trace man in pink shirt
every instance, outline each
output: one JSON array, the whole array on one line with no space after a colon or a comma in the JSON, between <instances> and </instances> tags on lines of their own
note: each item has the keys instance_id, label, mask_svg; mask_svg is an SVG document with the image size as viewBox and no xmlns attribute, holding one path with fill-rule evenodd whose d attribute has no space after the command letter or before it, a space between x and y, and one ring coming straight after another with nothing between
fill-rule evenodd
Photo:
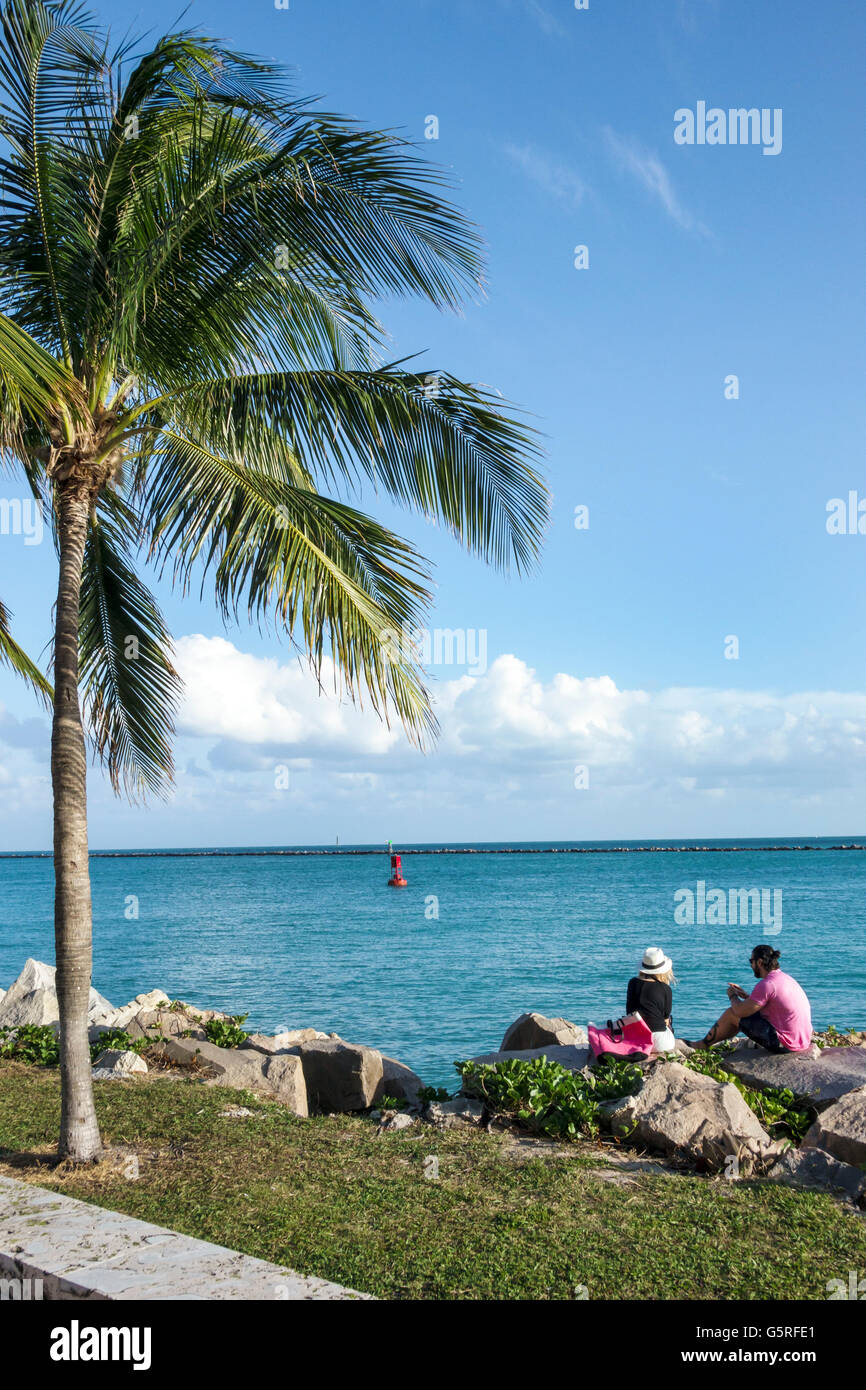
<instances>
[{"instance_id":1,"label":"man in pink shirt","mask_svg":"<svg viewBox=\"0 0 866 1390\"><path fill-rule=\"evenodd\" d=\"M750 996L735 983L728 986L730 1006L704 1037L690 1045L700 1048L707 1048L740 1032L772 1053L805 1051L811 1046L812 1030L811 1011L808 998L798 982L779 968L780 952L763 943L753 949L749 963L758 981Z\"/></svg>"}]
</instances>

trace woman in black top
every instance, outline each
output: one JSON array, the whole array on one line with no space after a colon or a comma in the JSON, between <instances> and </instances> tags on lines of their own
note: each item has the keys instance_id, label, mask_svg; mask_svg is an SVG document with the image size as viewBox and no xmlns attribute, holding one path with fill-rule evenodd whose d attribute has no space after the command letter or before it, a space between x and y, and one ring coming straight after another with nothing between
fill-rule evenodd
<instances>
[{"instance_id":1,"label":"woman in black top","mask_svg":"<svg viewBox=\"0 0 866 1390\"><path fill-rule=\"evenodd\" d=\"M628 983L626 1009L627 1013L639 1012L641 1016L653 1034L654 1052L674 1051L675 1041L672 1029L672 992L671 985L674 980L672 961L658 948L649 948L644 954L638 976L632 978Z\"/></svg>"}]
</instances>

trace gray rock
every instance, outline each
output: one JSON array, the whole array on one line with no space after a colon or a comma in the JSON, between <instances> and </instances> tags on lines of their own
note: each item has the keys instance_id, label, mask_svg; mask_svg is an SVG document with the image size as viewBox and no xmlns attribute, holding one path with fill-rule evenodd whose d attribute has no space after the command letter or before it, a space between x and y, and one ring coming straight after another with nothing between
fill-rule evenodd
<instances>
[{"instance_id":1,"label":"gray rock","mask_svg":"<svg viewBox=\"0 0 866 1390\"><path fill-rule=\"evenodd\" d=\"M13 997L13 988L8 991L4 1000L0 1005L0 1026L7 1027L34 1026L47 1026L59 1024L59 1007L56 994L53 988L36 990Z\"/></svg>"},{"instance_id":2,"label":"gray rock","mask_svg":"<svg viewBox=\"0 0 866 1390\"><path fill-rule=\"evenodd\" d=\"M522 1060L532 1060L539 1057L544 1057L551 1061L557 1062L571 1072L580 1071L587 1067L592 1059L592 1055L588 1046L574 1045L550 1045L545 1047L511 1051L502 1051L480 1055L470 1059L478 1065L493 1065L513 1059Z\"/></svg>"},{"instance_id":3,"label":"gray rock","mask_svg":"<svg viewBox=\"0 0 866 1390\"><path fill-rule=\"evenodd\" d=\"M310 1105L324 1112L348 1112L369 1108L382 1093L381 1086L384 1073L382 1055L374 1049L329 1039L304 1043L296 1050L302 1065Z\"/></svg>"},{"instance_id":4,"label":"gray rock","mask_svg":"<svg viewBox=\"0 0 866 1390\"><path fill-rule=\"evenodd\" d=\"M107 1033L115 1031L115 1025L107 1023L97 1023L88 1026L88 1039L90 1043L97 1042ZM59 1023L53 1025L59 1033Z\"/></svg>"},{"instance_id":5,"label":"gray rock","mask_svg":"<svg viewBox=\"0 0 866 1390\"><path fill-rule=\"evenodd\" d=\"M267 1089L279 1100L299 1116L306 1117L309 1113L307 1091L303 1068L299 1058L293 1055L275 1055L263 1059L262 1067L264 1082L258 1089Z\"/></svg>"},{"instance_id":6,"label":"gray rock","mask_svg":"<svg viewBox=\"0 0 866 1390\"><path fill-rule=\"evenodd\" d=\"M484 1119L485 1107L482 1102L458 1096L455 1100L445 1102L431 1101L425 1109L424 1116L428 1123L442 1129L458 1128L464 1126L482 1126Z\"/></svg>"},{"instance_id":7,"label":"gray rock","mask_svg":"<svg viewBox=\"0 0 866 1390\"><path fill-rule=\"evenodd\" d=\"M59 1007L55 988L56 968L30 958L25 963L23 970L6 992L0 1004L0 1026L7 1027L52 1025L59 1022ZM88 1019L91 1023L102 1022L116 1011L110 1003L91 987L89 996Z\"/></svg>"},{"instance_id":8,"label":"gray rock","mask_svg":"<svg viewBox=\"0 0 866 1390\"><path fill-rule=\"evenodd\" d=\"M735 1055L741 1052L757 1053L764 1056L769 1055L784 1055L782 1054L768 1054L767 1050L758 1043L743 1036L738 1036L722 1046L718 1046L713 1050L728 1055ZM814 1040L808 1047L790 1055L800 1060L818 1060L822 1054L822 1049Z\"/></svg>"},{"instance_id":9,"label":"gray rock","mask_svg":"<svg viewBox=\"0 0 866 1390\"><path fill-rule=\"evenodd\" d=\"M608 1125L614 1134L634 1140L670 1157L685 1157L715 1171L722 1167L728 1155L740 1158L745 1154L764 1155L771 1151L772 1141L733 1083L719 1083L676 1062L664 1062L649 1069L639 1093L606 1108Z\"/></svg>"},{"instance_id":10,"label":"gray rock","mask_svg":"<svg viewBox=\"0 0 866 1390\"><path fill-rule=\"evenodd\" d=\"M242 1047L270 1054L274 1054L295 1049L304 1043L320 1039L326 1039L327 1035L313 1028L303 1028L292 1030L285 1030L274 1035L266 1035L259 1033L250 1034Z\"/></svg>"},{"instance_id":11,"label":"gray rock","mask_svg":"<svg viewBox=\"0 0 866 1390\"><path fill-rule=\"evenodd\" d=\"M89 998L88 1015L88 1022L91 1024L103 1022L114 1014L114 1006L91 987Z\"/></svg>"},{"instance_id":12,"label":"gray rock","mask_svg":"<svg viewBox=\"0 0 866 1390\"><path fill-rule=\"evenodd\" d=\"M128 1025L137 1014L143 1011L150 1011L158 1008L162 1005L167 1007L170 1002L170 995L163 990L153 990L145 993L141 993L133 1000L115 1010L111 1016L107 1018L102 1026L126 1031Z\"/></svg>"},{"instance_id":13,"label":"gray rock","mask_svg":"<svg viewBox=\"0 0 866 1390\"><path fill-rule=\"evenodd\" d=\"M203 1024L213 1019L224 1020L229 1016L214 1010L201 1010L189 1005L179 1009L164 1008L158 1009L143 1008L127 1022L125 1030L132 1039L144 1038L154 1034L163 1037L179 1037L186 1033L197 1039L206 1040Z\"/></svg>"},{"instance_id":14,"label":"gray rock","mask_svg":"<svg viewBox=\"0 0 866 1390\"><path fill-rule=\"evenodd\" d=\"M147 1065L143 1058L133 1051L127 1050L107 1049L98 1056L93 1066L93 1079L97 1080L126 1079L134 1073L148 1073Z\"/></svg>"},{"instance_id":15,"label":"gray rock","mask_svg":"<svg viewBox=\"0 0 866 1390\"><path fill-rule=\"evenodd\" d=\"M866 1198L866 1174L859 1168L843 1161L818 1147L788 1149L766 1175L769 1180L786 1183L805 1188L829 1190L842 1193L856 1203Z\"/></svg>"},{"instance_id":16,"label":"gray rock","mask_svg":"<svg viewBox=\"0 0 866 1390\"><path fill-rule=\"evenodd\" d=\"M216 1084L235 1088L256 1090L280 1102L299 1116L306 1117L308 1113L307 1093L300 1058L294 1055L267 1056L249 1049L225 1049L203 1040L174 1037L158 1045L157 1052L180 1065L203 1067L206 1072L206 1078Z\"/></svg>"},{"instance_id":17,"label":"gray rock","mask_svg":"<svg viewBox=\"0 0 866 1390\"><path fill-rule=\"evenodd\" d=\"M850 1092L821 1112L803 1140L803 1149L821 1149L847 1164L866 1166L866 1086Z\"/></svg>"},{"instance_id":18,"label":"gray rock","mask_svg":"<svg viewBox=\"0 0 866 1390\"><path fill-rule=\"evenodd\" d=\"M523 1014L507 1028L499 1051L510 1052L544 1048L550 1046L584 1046L588 1044L588 1035L584 1028L560 1017L549 1018L539 1013L532 1012Z\"/></svg>"},{"instance_id":19,"label":"gray rock","mask_svg":"<svg viewBox=\"0 0 866 1390\"><path fill-rule=\"evenodd\" d=\"M866 1047L826 1047L817 1058L805 1053L772 1054L763 1050L755 1051L747 1050L732 1052L722 1058L723 1065L749 1085L758 1089L769 1087L786 1087L796 1095L821 1107L866 1084Z\"/></svg>"},{"instance_id":20,"label":"gray rock","mask_svg":"<svg viewBox=\"0 0 866 1390\"><path fill-rule=\"evenodd\" d=\"M392 1112L385 1115L380 1121L379 1130L383 1132L401 1131L415 1126L418 1122L415 1116L402 1112Z\"/></svg>"},{"instance_id":21,"label":"gray rock","mask_svg":"<svg viewBox=\"0 0 866 1390\"><path fill-rule=\"evenodd\" d=\"M382 1054L383 1077L376 1096L377 1101L385 1094L412 1104L418 1103L418 1095L424 1084L419 1076L408 1067L398 1061Z\"/></svg>"}]
</instances>

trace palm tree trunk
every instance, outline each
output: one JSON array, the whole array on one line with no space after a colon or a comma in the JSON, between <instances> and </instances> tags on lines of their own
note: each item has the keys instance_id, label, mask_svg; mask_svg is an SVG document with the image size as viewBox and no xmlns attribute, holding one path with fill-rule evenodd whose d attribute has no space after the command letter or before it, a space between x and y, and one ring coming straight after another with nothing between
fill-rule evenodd
<instances>
[{"instance_id":1,"label":"palm tree trunk","mask_svg":"<svg viewBox=\"0 0 866 1390\"><path fill-rule=\"evenodd\" d=\"M56 980L60 1017L61 1111L60 1156L80 1163L95 1161L102 1152L93 1094L87 1020L92 963L92 918L88 850L86 790L86 747L79 701L79 615L81 579L90 500L79 484L58 487L60 567L57 603L54 666L55 687L51 760L54 807L54 839Z\"/></svg>"}]
</instances>

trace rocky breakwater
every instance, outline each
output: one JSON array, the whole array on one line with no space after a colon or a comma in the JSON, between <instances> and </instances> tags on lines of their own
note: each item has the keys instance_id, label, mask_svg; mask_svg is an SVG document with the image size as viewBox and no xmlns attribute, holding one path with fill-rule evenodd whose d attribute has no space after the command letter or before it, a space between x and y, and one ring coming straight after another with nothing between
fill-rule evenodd
<instances>
[{"instance_id":1,"label":"rocky breakwater","mask_svg":"<svg viewBox=\"0 0 866 1390\"><path fill-rule=\"evenodd\" d=\"M638 1085L633 1093L598 1105L600 1122L609 1135L702 1170L743 1177L757 1175L804 1186L828 1188L866 1204L866 1043L858 1039L849 1045L814 1047L807 1053L771 1055L744 1043L714 1052L722 1080L683 1064L690 1049L679 1043L681 1057L654 1058L640 1064ZM311 1027L247 1035L232 1014L171 1000L167 992L153 988L118 1008L92 989L88 1012L96 1081L135 1084L152 1067L209 1084L255 1092L304 1117L314 1113L371 1113L379 1119L382 1132L424 1122L443 1128L488 1125L492 1119L479 1096L430 1092L411 1068L378 1050ZM596 1071L585 1028L566 1019L528 1011L507 1027L499 1049L470 1059L478 1067L546 1058L570 1072L592 1078ZM54 968L32 959L0 998L0 1038L10 1041L24 1027L59 1028ZM799 1146L772 1137L733 1079L754 1091L791 1091L814 1121Z\"/></svg>"},{"instance_id":2,"label":"rocky breakwater","mask_svg":"<svg viewBox=\"0 0 866 1390\"><path fill-rule=\"evenodd\" d=\"M851 1046L812 1046L806 1053L773 1055L741 1041L732 1048L714 1049L712 1059L731 1079L717 1079L685 1064L693 1049L678 1041L678 1054L639 1062L640 1081L635 1093L599 1105L601 1128L615 1138L664 1156L675 1163L737 1178L760 1177L804 1187L826 1189L866 1206L866 1040L853 1033ZM590 1079L597 1070L583 1028L567 1020L530 1013L521 1015L506 1031L499 1050L471 1058L476 1067L543 1058ZM799 1145L771 1136L735 1082L735 1078L753 1091L788 1092L816 1119ZM455 1123L485 1123L487 1113L461 1113L459 1102L451 1102Z\"/></svg>"},{"instance_id":3,"label":"rocky breakwater","mask_svg":"<svg viewBox=\"0 0 866 1390\"><path fill-rule=\"evenodd\" d=\"M94 1046L94 1080L128 1081L148 1072L148 1060L162 1071L180 1072L204 1083L258 1092L305 1118L312 1112L366 1111L388 1096L418 1113L423 1082L409 1067L376 1049L351 1043L310 1026L269 1035L244 1033L226 1012L171 1000L167 991L153 988L118 1008L92 989L88 1016L90 1041ZM23 1026L60 1028L54 967L29 959L17 980L0 997L0 1026L6 1039L13 1039ZM104 1037L106 1046L101 1052L97 1046Z\"/></svg>"}]
</instances>

